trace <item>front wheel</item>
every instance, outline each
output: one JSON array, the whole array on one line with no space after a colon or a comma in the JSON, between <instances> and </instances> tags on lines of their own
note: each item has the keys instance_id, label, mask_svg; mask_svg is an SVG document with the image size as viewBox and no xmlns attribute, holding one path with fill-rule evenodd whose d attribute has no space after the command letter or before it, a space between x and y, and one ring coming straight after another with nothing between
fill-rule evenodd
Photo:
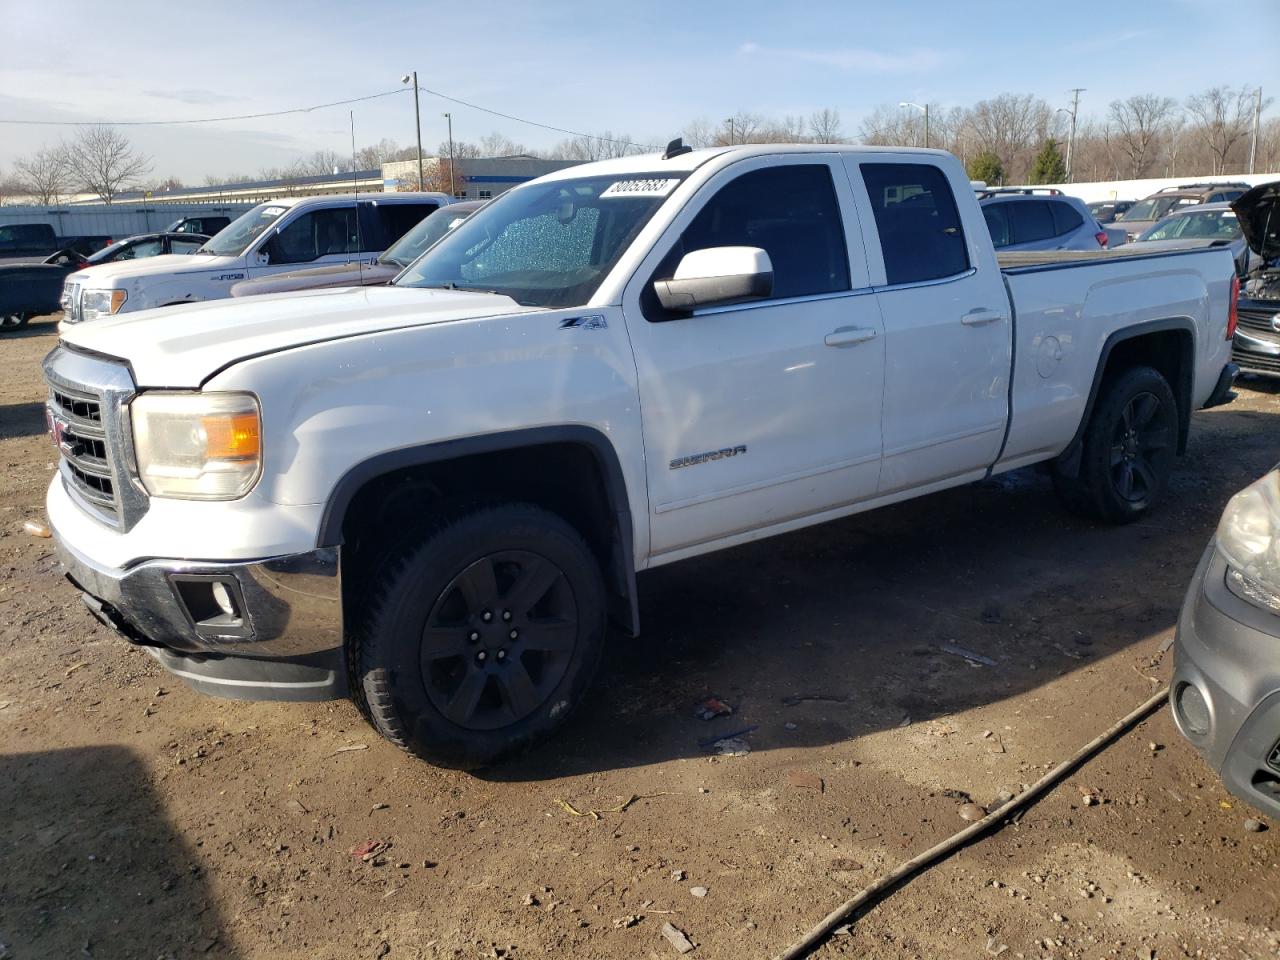
<instances>
[{"instance_id":1,"label":"front wheel","mask_svg":"<svg viewBox=\"0 0 1280 960\"><path fill-rule=\"evenodd\" d=\"M358 698L375 728L386 738L419 757L444 766L473 769L522 750L562 724L585 691L601 655L605 630L604 586L595 557L578 532L562 518L535 506L512 504L478 509L438 525L411 549L387 563L377 577L378 585L349 640Z\"/></svg>"},{"instance_id":2,"label":"front wheel","mask_svg":"<svg viewBox=\"0 0 1280 960\"><path fill-rule=\"evenodd\" d=\"M1110 523L1130 523L1154 507L1165 495L1175 456L1179 421L1175 398L1165 378L1154 368L1142 366L1126 370L1105 383L1085 432L1081 462L1077 477L1054 474L1055 486L1066 505L1073 510Z\"/></svg>"}]
</instances>

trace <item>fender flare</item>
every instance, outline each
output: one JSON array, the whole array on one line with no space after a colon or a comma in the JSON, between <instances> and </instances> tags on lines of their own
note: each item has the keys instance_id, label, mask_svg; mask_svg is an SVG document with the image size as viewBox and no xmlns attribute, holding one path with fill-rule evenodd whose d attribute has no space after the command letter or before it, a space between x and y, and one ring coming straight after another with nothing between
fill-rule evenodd
<instances>
[{"instance_id":1,"label":"fender flare","mask_svg":"<svg viewBox=\"0 0 1280 960\"><path fill-rule=\"evenodd\" d=\"M611 605L611 614L635 636L639 631L638 598L634 557L634 530L624 475L615 449L605 434L594 427L567 424L514 430L409 446L377 454L350 467L332 488L325 502L317 535L317 547L337 547L343 543L342 529L346 514L356 496L365 485L381 476L406 468L445 462L471 456L556 444L571 444L587 448L594 456L605 481L605 493L614 525L609 566L605 573L611 596L620 596L621 606Z\"/></svg>"},{"instance_id":2,"label":"fender flare","mask_svg":"<svg viewBox=\"0 0 1280 960\"><path fill-rule=\"evenodd\" d=\"M1179 428L1177 450L1178 455L1185 453L1189 431L1192 397L1194 389L1196 346L1196 330L1194 322L1189 317L1175 317L1144 322L1118 329L1108 336L1100 352L1083 415L1073 438L1061 454L1053 462L1056 470L1067 476L1078 476L1083 450L1084 437L1091 419L1109 360L1114 348L1123 342L1154 333L1169 331L1181 331L1189 334L1191 342L1190 356L1183 356L1182 383L1172 384L1178 404Z\"/></svg>"}]
</instances>

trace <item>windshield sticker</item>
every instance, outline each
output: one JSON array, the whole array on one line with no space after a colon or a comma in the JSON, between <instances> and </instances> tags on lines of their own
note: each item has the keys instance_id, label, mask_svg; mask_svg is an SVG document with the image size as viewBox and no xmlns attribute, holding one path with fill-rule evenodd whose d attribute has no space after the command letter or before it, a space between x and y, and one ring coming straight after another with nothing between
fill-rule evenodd
<instances>
[{"instance_id":1,"label":"windshield sticker","mask_svg":"<svg viewBox=\"0 0 1280 960\"><path fill-rule=\"evenodd\" d=\"M274 218L284 213L287 208L279 206L266 207L262 212L260 216Z\"/></svg>"},{"instance_id":2,"label":"windshield sticker","mask_svg":"<svg viewBox=\"0 0 1280 960\"><path fill-rule=\"evenodd\" d=\"M676 179L635 179L615 182L600 194L600 198L615 197L666 197L680 181Z\"/></svg>"}]
</instances>

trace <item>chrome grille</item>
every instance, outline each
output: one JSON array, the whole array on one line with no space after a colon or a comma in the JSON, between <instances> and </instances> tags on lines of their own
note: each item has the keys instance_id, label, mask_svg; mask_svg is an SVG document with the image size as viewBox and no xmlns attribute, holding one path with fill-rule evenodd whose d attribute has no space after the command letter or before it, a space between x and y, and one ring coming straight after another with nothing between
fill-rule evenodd
<instances>
[{"instance_id":1,"label":"chrome grille","mask_svg":"<svg viewBox=\"0 0 1280 960\"><path fill-rule=\"evenodd\" d=\"M1244 308L1238 308L1238 327L1253 333L1261 333L1269 335L1269 339L1274 339L1280 342L1280 333L1274 324L1275 320L1280 314L1280 302L1275 310L1263 310Z\"/></svg>"},{"instance_id":2,"label":"chrome grille","mask_svg":"<svg viewBox=\"0 0 1280 960\"><path fill-rule=\"evenodd\" d=\"M79 282L70 278L65 281L60 302L63 312L64 322L73 323L79 322L81 318L80 312L81 286Z\"/></svg>"},{"instance_id":3,"label":"chrome grille","mask_svg":"<svg viewBox=\"0 0 1280 960\"><path fill-rule=\"evenodd\" d=\"M146 510L148 501L129 473L130 439L126 424L127 403L134 393L133 381L125 365L58 347L45 359L44 370L49 387L48 408L51 426L61 455L60 472L65 488L86 511L112 526L127 530Z\"/></svg>"}]
</instances>

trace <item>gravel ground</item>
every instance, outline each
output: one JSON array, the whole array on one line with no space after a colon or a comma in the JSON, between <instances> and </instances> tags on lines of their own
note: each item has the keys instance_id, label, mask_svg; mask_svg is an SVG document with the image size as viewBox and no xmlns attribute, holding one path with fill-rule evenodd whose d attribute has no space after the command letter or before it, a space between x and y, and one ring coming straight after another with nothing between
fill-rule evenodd
<instances>
[{"instance_id":1,"label":"gravel ground","mask_svg":"<svg viewBox=\"0 0 1280 960\"><path fill-rule=\"evenodd\" d=\"M377 739L350 704L247 704L199 697L93 621L58 572L49 541L24 534L23 521L39 518L55 455L44 432L39 360L55 343L54 323L45 319L0 340L5 360L0 397L0 958L187 958L678 957L660 930L669 922L696 943L694 958L770 957L875 876L964 826L959 810L1030 782L1150 695L1170 675L1171 655L1161 655L1186 585L1226 498L1279 459L1280 387L1250 381L1232 406L1198 414L1167 505L1148 520L1125 528L1099 528L1062 513L1043 476L1031 470L642 575L643 638L613 640L594 690L560 737L524 759L477 776L430 768ZM1160 712L1035 805L1020 822L964 849L898 891L820 949L818 958L1271 957L1280 953L1280 829L1246 832L1247 807L1232 799ZM703 743L748 727L745 755L713 756ZM693 705L712 693L734 707L729 717L696 720ZM943 651L944 643L978 652L995 666L978 665ZM366 860L351 855L371 840L389 845Z\"/></svg>"}]
</instances>

